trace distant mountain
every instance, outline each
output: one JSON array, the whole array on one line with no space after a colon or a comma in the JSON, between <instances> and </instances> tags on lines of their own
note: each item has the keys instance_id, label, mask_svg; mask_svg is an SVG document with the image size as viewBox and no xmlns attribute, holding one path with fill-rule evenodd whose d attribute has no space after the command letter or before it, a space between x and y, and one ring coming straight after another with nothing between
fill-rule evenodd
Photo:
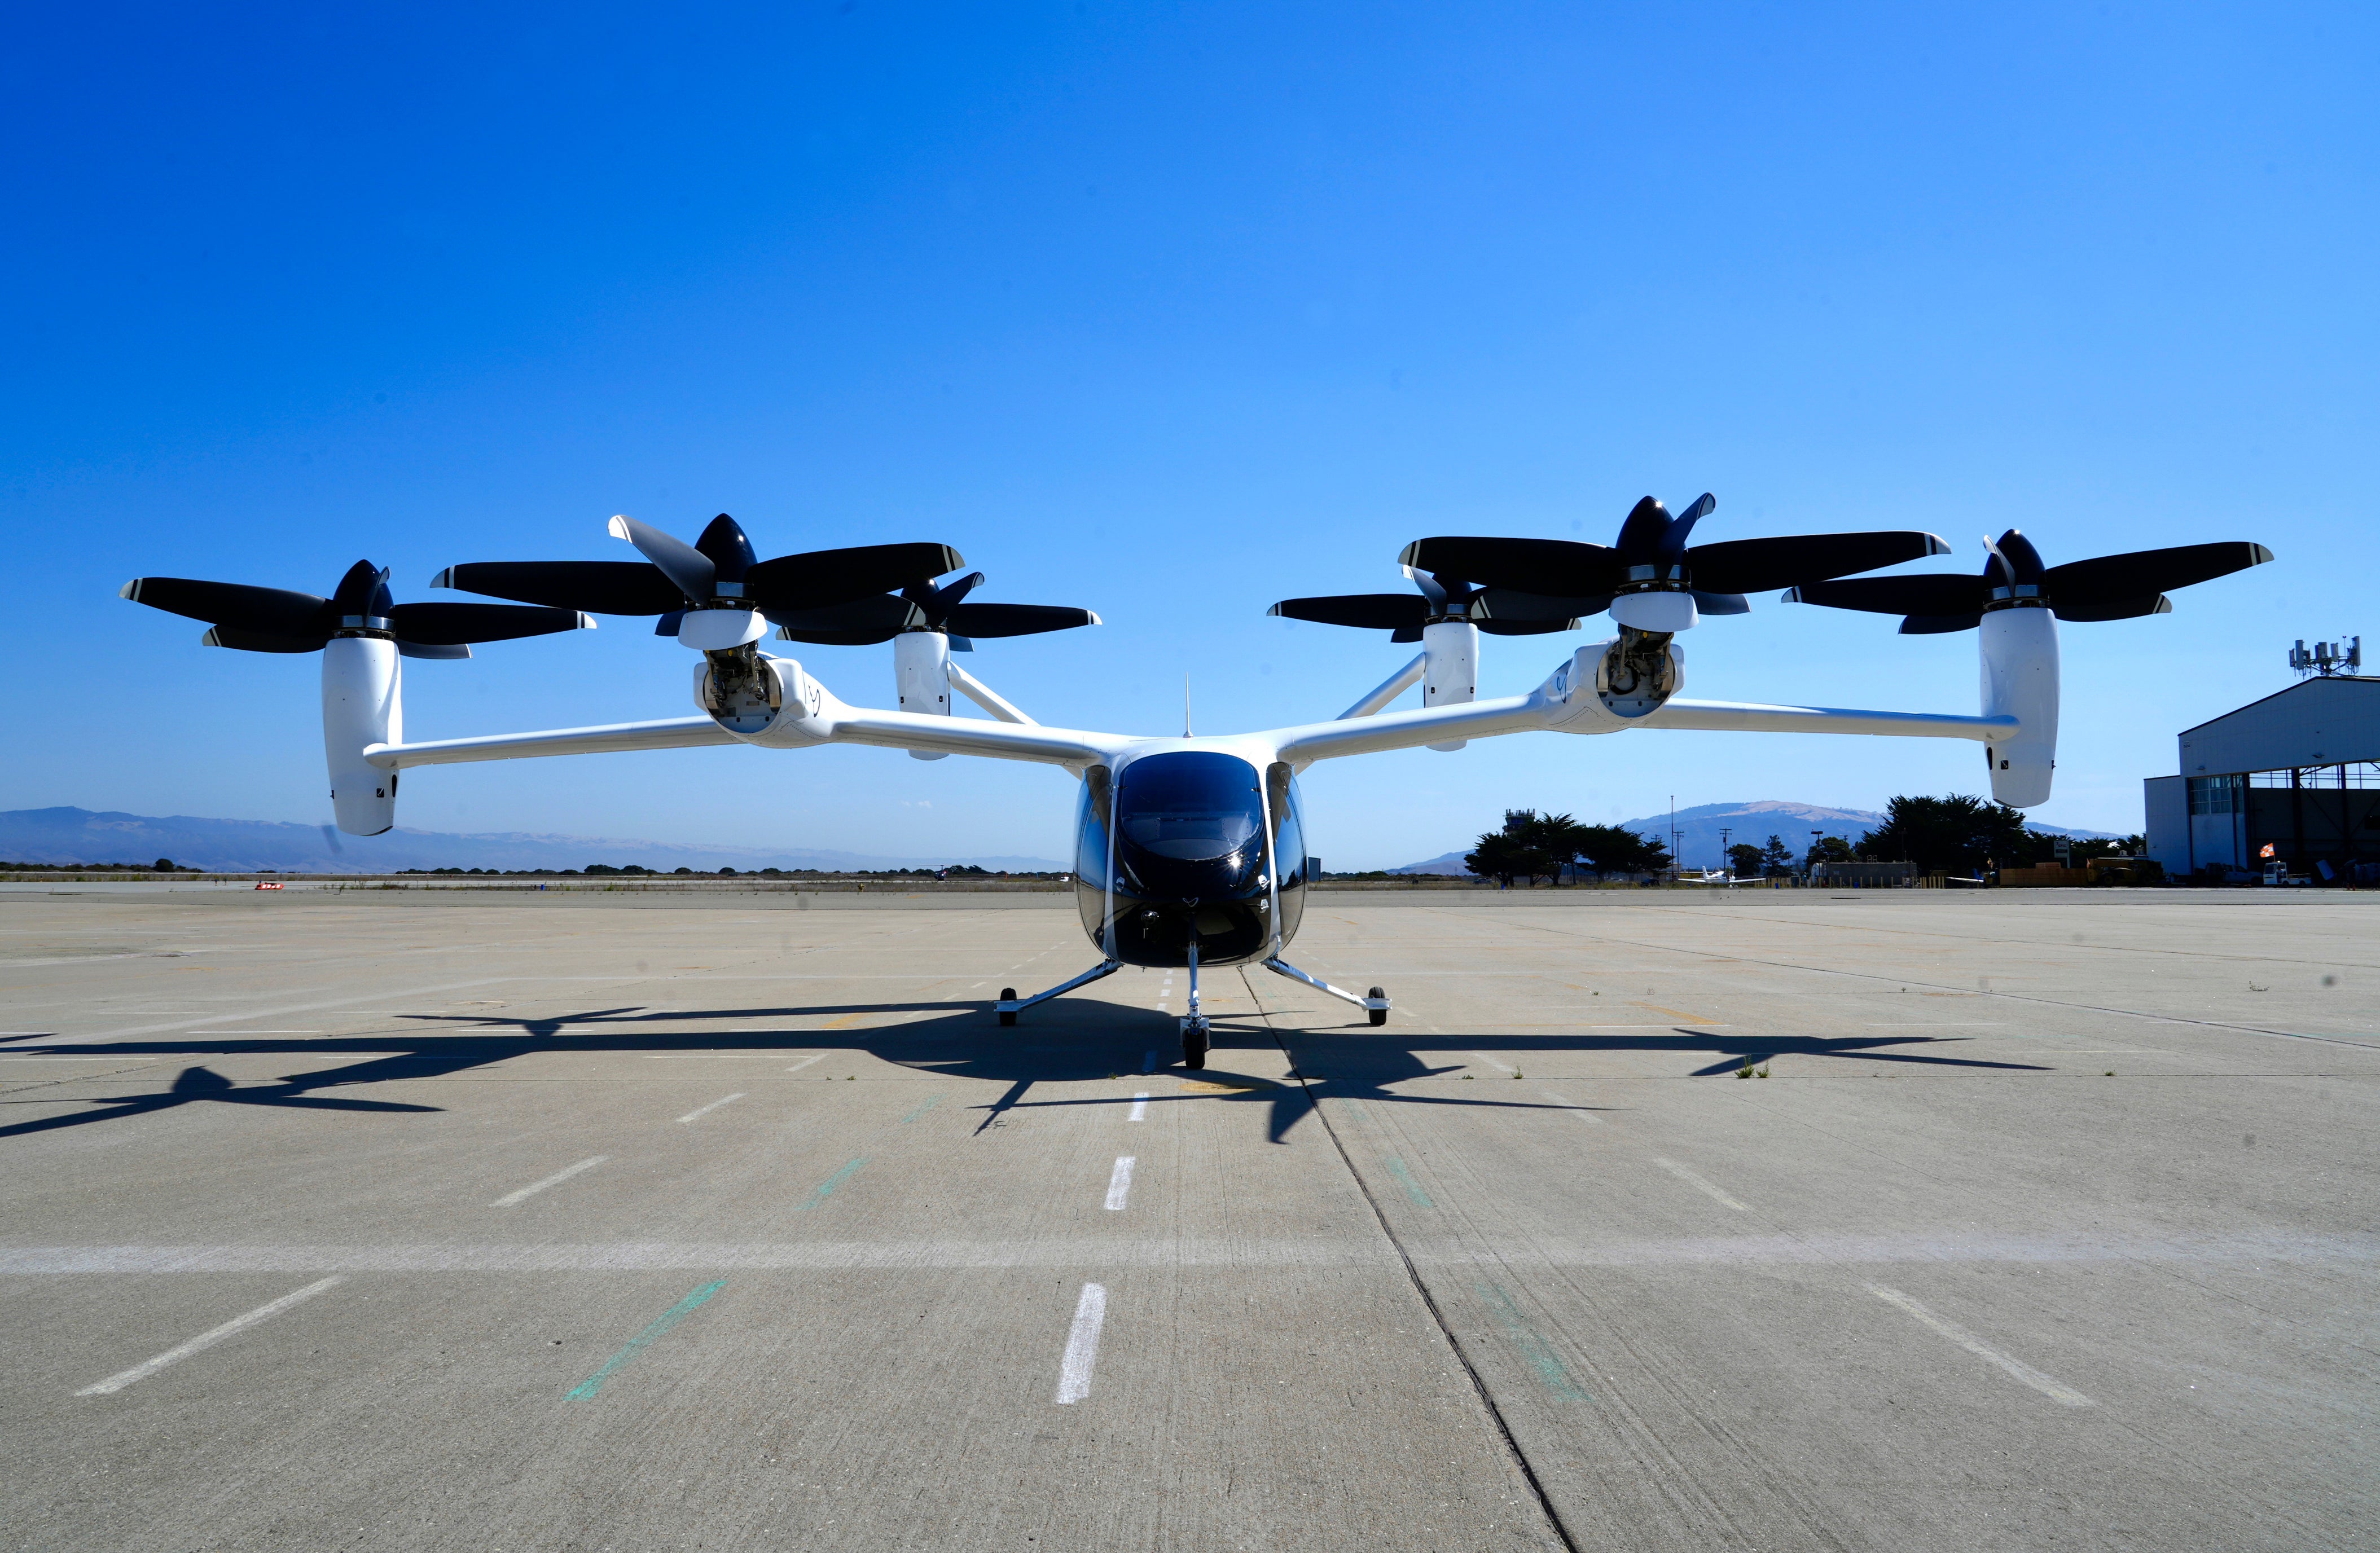
<instances>
[{"instance_id":1,"label":"distant mountain","mask_svg":"<svg viewBox=\"0 0 2380 1553\"><path fill-rule=\"evenodd\" d=\"M583 868L589 864L638 865L662 870L779 867L827 870L874 870L966 864L1010 872L1059 871L1070 866L1037 857L988 855L900 857L820 850L686 845L644 841L534 833L449 834L399 828L376 838L345 836L326 826L186 817L159 818L61 807L0 812L0 860L40 863L148 863L161 857L202 870L368 873L450 867L514 869Z\"/></svg>"},{"instance_id":2,"label":"distant mountain","mask_svg":"<svg viewBox=\"0 0 2380 1553\"><path fill-rule=\"evenodd\" d=\"M1779 836L1798 858L1813 844L1812 831L1840 837L1855 844L1886 820L1882 813L1776 800L1709 804L1678 810L1674 819L1677 835L1674 855L1688 867L1718 867L1724 861L1722 832L1727 832L1724 844L1764 844L1771 834ZM1395 873L1463 875L1468 845L1440 856L1389 870ZM1666 814L1619 822L1622 827L1670 844L1672 818ZM2085 839L2113 837L2116 833L2032 823L2032 830Z\"/></svg>"}]
</instances>

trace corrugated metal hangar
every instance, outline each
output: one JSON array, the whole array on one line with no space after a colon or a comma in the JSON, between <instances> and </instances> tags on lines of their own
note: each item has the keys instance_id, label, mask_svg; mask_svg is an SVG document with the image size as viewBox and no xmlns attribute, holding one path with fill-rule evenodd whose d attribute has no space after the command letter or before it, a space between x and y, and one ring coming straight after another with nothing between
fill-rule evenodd
<instances>
[{"instance_id":1,"label":"corrugated metal hangar","mask_svg":"<svg viewBox=\"0 0 2380 1553\"><path fill-rule=\"evenodd\" d=\"M2180 775L2147 779L2144 784L2148 852L2172 876L2263 875L2277 861L2289 876L2334 883L2380 881L2380 678L2327 675L2310 679L2180 734Z\"/></svg>"}]
</instances>

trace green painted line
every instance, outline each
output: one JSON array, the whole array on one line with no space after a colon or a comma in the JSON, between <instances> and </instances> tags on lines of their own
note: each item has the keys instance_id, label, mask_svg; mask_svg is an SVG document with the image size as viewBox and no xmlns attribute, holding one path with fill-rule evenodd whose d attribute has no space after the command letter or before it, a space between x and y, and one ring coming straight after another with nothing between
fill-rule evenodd
<instances>
[{"instance_id":1,"label":"green painted line","mask_svg":"<svg viewBox=\"0 0 2380 1553\"><path fill-rule=\"evenodd\" d=\"M907 1115L901 1119L901 1122L905 1124L914 1122L917 1117L935 1108L941 1097L937 1096L929 1099Z\"/></svg>"},{"instance_id":2,"label":"green painted line","mask_svg":"<svg viewBox=\"0 0 2380 1553\"><path fill-rule=\"evenodd\" d=\"M1390 1155L1386 1161L1386 1167L1399 1182L1414 1203L1421 1207L1434 1207L1432 1199L1414 1179L1401 1158Z\"/></svg>"},{"instance_id":3,"label":"green painted line","mask_svg":"<svg viewBox=\"0 0 2380 1553\"><path fill-rule=\"evenodd\" d=\"M589 1377L566 1394L566 1400L584 1400L593 1398L606 1379L722 1289L725 1280L722 1280L697 1288L633 1339Z\"/></svg>"},{"instance_id":4,"label":"green painted line","mask_svg":"<svg viewBox=\"0 0 2380 1553\"><path fill-rule=\"evenodd\" d=\"M1558 1397L1574 1401L1592 1401L1591 1397L1577 1386L1560 1356L1528 1322L1508 1292L1493 1284L1479 1284L1475 1291L1491 1307L1516 1347L1536 1371L1542 1383Z\"/></svg>"},{"instance_id":5,"label":"green painted line","mask_svg":"<svg viewBox=\"0 0 2380 1553\"><path fill-rule=\"evenodd\" d=\"M868 1161L864 1158L853 1159L842 1167L817 1188L811 1200L795 1206L795 1211L806 1211L820 1206L842 1184Z\"/></svg>"},{"instance_id":6,"label":"green painted line","mask_svg":"<svg viewBox=\"0 0 2380 1553\"><path fill-rule=\"evenodd\" d=\"M1344 1109L1346 1114L1357 1121L1368 1122L1370 1119L1361 1101L1349 1098L1339 1102Z\"/></svg>"}]
</instances>

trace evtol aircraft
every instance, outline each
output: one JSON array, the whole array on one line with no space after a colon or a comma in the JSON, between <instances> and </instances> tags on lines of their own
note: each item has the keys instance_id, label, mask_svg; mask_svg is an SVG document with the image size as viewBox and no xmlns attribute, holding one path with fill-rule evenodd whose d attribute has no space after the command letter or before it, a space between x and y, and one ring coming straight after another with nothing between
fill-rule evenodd
<instances>
[{"instance_id":1,"label":"evtol aircraft","mask_svg":"<svg viewBox=\"0 0 2380 1553\"><path fill-rule=\"evenodd\" d=\"M322 652L322 708L332 797L340 830L370 836L392 828L400 775L417 766L734 744L797 750L838 742L905 750L921 760L961 755L1055 765L1077 779L1075 902L1099 963L1065 983L1024 998L1007 987L994 1006L1000 1021L1130 965L1186 967L1189 1010L1180 1020L1184 1066L1204 1067L1210 1031L1197 991L1200 967L1256 964L1388 1020L1392 1003L1378 985L1358 996L1285 961L1316 874L1296 776L1316 761L1417 746L1452 752L1474 739L1522 733L1601 734L1659 728L1965 739L1980 745L1996 799L2032 807L2050 795L2060 701L2057 621L2107 621L2170 611L2166 593L2273 559L2258 543L2212 542L2048 565L2019 531L1989 541L1981 575L1853 576L1950 551L1930 532L1878 531L1688 542L1717 504L1707 493L1675 516L1649 495L1630 511L1612 546L1532 538L1429 537L1399 555L1408 591L1287 599L1271 614L1387 633L1421 651L1334 718L1262 732L1168 738L1040 725L952 659L977 640L1099 625L1087 609L972 601L980 572L941 583L965 562L940 542L882 545L760 558L739 525L722 514L691 545L625 516L609 524L644 560L464 564L441 571L432 583L515 603L395 603L384 570L358 561L330 597L199 579L137 577L122 597L210 624L204 644L261 652ZM1981 707L1974 716L1687 698L1681 636L1707 615L1746 613L1746 594L1777 588L1787 601L1904 615L1903 634L1979 630ZM469 657L471 645L592 626L600 613L659 617L656 631L696 651L693 717L411 742L401 724L401 659ZM896 706L880 710L846 704L795 661L759 649L773 625L778 641L892 645ZM1616 634L1570 652L1526 695L1475 698L1480 637L1569 633L1607 613ZM953 692L979 705L990 722L953 716ZM1419 710L1384 710L1418 683Z\"/></svg>"}]
</instances>

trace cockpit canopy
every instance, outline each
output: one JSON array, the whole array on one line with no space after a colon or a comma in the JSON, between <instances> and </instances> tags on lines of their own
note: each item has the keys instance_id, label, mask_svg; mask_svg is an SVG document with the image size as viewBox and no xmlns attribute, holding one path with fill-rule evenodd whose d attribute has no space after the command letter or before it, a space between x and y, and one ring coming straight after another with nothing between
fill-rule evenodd
<instances>
[{"instance_id":1,"label":"cockpit canopy","mask_svg":"<svg viewBox=\"0 0 2380 1553\"><path fill-rule=\"evenodd\" d=\"M1130 965L1183 965L1194 942L1201 964L1220 965L1259 957L1294 934L1312 863L1306 856L1297 795L1286 763L1263 770L1241 757L1203 750L1173 750L1139 757L1112 780L1106 767L1093 767L1086 776L1077 829L1076 894L1084 929L1095 945ZM1272 831L1268 850L1268 805Z\"/></svg>"},{"instance_id":2,"label":"cockpit canopy","mask_svg":"<svg viewBox=\"0 0 2380 1553\"><path fill-rule=\"evenodd\" d=\"M1119 879L1135 895L1173 900L1245 898L1260 888L1265 860L1264 794L1257 770L1245 759L1220 753L1187 751L1145 757L1123 769L1116 795Z\"/></svg>"}]
</instances>

